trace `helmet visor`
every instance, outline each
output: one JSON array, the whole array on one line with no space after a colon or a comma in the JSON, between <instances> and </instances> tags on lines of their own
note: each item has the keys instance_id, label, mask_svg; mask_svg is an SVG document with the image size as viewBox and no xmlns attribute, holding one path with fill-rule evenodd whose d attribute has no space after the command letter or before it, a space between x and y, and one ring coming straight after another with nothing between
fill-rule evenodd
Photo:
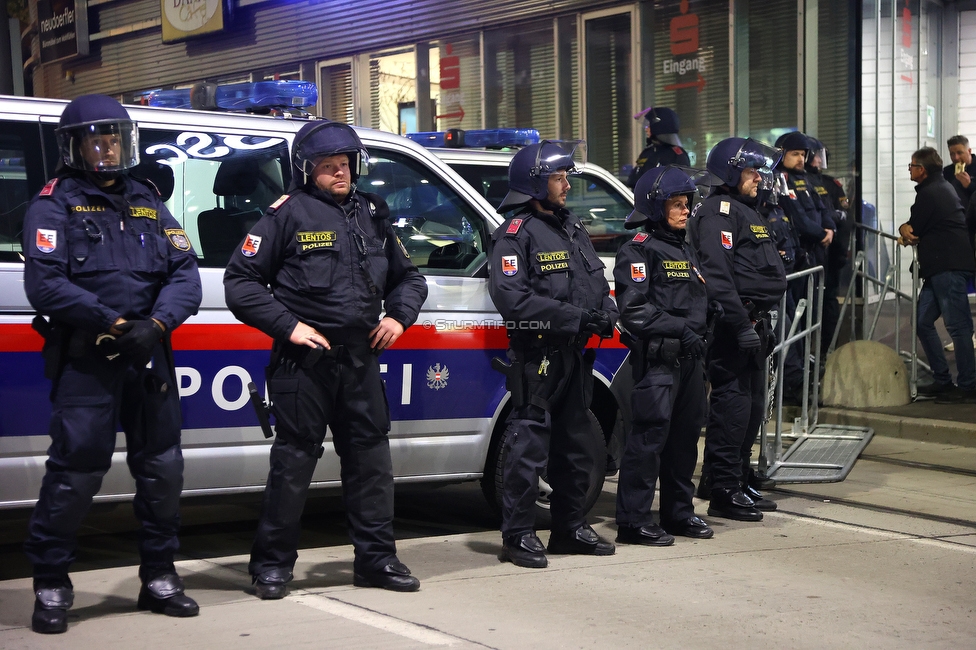
<instances>
[{"instance_id":1,"label":"helmet visor","mask_svg":"<svg viewBox=\"0 0 976 650\"><path fill-rule=\"evenodd\" d=\"M129 169L139 164L139 154L138 131L136 124L131 121L106 121L70 126L59 130L57 135L62 157L66 165L75 169L94 172L113 172Z\"/></svg>"},{"instance_id":2,"label":"helmet visor","mask_svg":"<svg viewBox=\"0 0 976 650\"><path fill-rule=\"evenodd\" d=\"M532 172L535 175L546 177L557 171L564 171L569 175L581 174L586 161L586 145L584 140L564 141L545 140L537 149L536 160Z\"/></svg>"},{"instance_id":3,"label":"helmet visor","mask_svg":"<svg viewBox=\"0 0 976 650\"><path fill-rule=\"evenodd\" d=\"M820 171L823 171L827 169L827 152L825 147L822 146L814 148L809 151L808 163Z\"/></svg>"},{"instance_id":4,"label":"helmet visor","mask_svg":"<svg viewBox=\"0 0 976 650\"><path fill-rule=\"evenodd\" d=\"M772 181L772 170L779 162L782 156L782 150L771 147L753 139L749 138L742 145L734 157L730 160L730 164L737 169L755 168L764 176L764 171L768 172L770 184Z\"/></svg>"}]
</instances>

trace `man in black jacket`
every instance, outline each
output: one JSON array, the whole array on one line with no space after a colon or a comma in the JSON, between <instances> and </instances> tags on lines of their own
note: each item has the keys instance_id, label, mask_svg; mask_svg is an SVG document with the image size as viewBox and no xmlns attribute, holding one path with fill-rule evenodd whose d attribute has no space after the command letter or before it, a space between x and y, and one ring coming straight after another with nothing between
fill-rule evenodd
<instances>
[{"instance_id":1,"label":"man in black jacket","mask_svg":"<svg viewBox=\"0 0 976 650\"><path fill-rule=\"evenodd\" d=\"M911 209L911 218L899 228L900 244L918 246L918 272L924 282L918 298L918 336L933 373L934 383L919 393L937 396L937 401L976 403L976 361L972 339L973 325L967 294L967 286L976 267L973 245L968 236L963 207L952 187L940 174L943 162L934 148L924 147L913 154L909 169L916 186L917 198ZM949 369L935 324L940 315L954 343L957 371L957 386L953 386Z\"/></svg>"},{"instance_id":2,"label":"man in black jacket","mask_svg":"<svg viewBox=\"0 0 976 650\"><path fill-rule=\"evenodd\" d=\"M974 180L976 176L976 159L972 154L968 138L961 135L955 135L948 139L947 143L952 163L943 168L943 176L953 187L963 205L967 205L976 192L976 184Z\"/></svg>"},{"instance_id":3,"label":"man in black jacket","mask_svg":"<svg viewBox=\"0 0 976 650\"><path fill-rule=\"evenodd\" d=\"M378 358L416 319L427 295L427 284L393 230L387 205L379 195L362 193L355 186L367 154L356 132L346 124L325 121L308 123L297 133L292 156L295 175L291 192L277 200L246 237L228 265L224 279L226 303L236 318L274 338L268 382L277 434L270 453L270 471L249 568L259 599L283 599L297 556L301 516L310 482L329 426L340 462L344 504L355 553L353 583L360 587L378 587L396 591L416 591L421 584L397 558L393 526L393 475L389 441L390 419Z\"/></svg>"}]
</instances>

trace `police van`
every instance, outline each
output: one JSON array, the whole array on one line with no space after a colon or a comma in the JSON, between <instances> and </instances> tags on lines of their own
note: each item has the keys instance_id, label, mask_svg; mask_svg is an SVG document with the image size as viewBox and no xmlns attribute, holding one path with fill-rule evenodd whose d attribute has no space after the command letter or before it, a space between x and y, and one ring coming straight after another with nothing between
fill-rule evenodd
<instances>
[{"instance_id":1,"label":"police van","mask_svg":"<svg viewBox=\"0 0 976 650\"><path fill-rule=\"evenodd\" d=\"M496 129L464 131L453 129L448 131L411 133L406 136L428 148L470 184L495 208L499 206L508 191L508 166L516 148L540 142L540 135L536 129ZM634 208L633 192L616 177L603 167L587 161L581 165L581 174L569 177L571 188L567 196L567 208L577 215L585 226L596 250L605 264L607 279L613 287L612 272L616 254L622 244L633 238L634 233L624 228L625 220Z\"/></svg>"},{"instance_id":2,"label":"police van","mask_svg":"<svg viewBox=\"0 0 976 650\"><path fill-rule=\"evenodd\" d=\"M216 93L233 106L272 114L189 110L189 91L164 91L151 99L152 106L126 106L139 128L141 162L134 174L153 181L199 255L204 298L199 313L174 331L172 339L183 415L184 496L263 490L267 475L269 447L250 404L247 384L253 381L262 389L271 342L265 335L235 320L224 304L222 277L226 263L267 207L283 194L290 182L289 144L306 119L285 119L295 111L280 104L314 105L314 85L279 86L304 82L262 82ZM496 505L504 453L498 444L509 407L503 376L489 367L492 357L505 355L507 332L487 293L487 246L501 220L485 197L428 150L405 138L375 130L356 128L370 155L369 171L359 181L361 189L382 195L389 204L395 229L429 284L429 296L418 320L380 359L393 422L390 437L395 477L398 482L460 482L480 479L489 504ZM27 507L36 501L47 455L50 381L44 378L40 337L29 326L34 313L24 294L21 231L28 202L53 174L59 157L54 132L66 101L0 96L0 402L0 508ZM593 408L612 451L622 432L620 401L609 387L627 352L616 338L601 342L594 370L596 377ZM97 500L130 499L135 489L125 464L122 436ZM339 461L329 444L312 480L315 487L339 487ZM590 505L602 489L604 468L601 462L593 477ZM540 512L544 513L548 486L540 481Z\"/></svg>"}]
</instances>

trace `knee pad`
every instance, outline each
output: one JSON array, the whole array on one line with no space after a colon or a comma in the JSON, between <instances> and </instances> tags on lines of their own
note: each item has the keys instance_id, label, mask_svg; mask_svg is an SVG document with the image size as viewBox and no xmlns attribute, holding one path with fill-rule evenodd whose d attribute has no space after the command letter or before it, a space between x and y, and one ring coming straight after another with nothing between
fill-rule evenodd
<instances>
[{"instance_id":1,"label":"knee pad","mask_svg":"<svg viewBox=\"0 0 976 650\"><path fill-rule=\"evenodd\" d=\"M174 446L159 454L144 456L141 466L133 471L137 485L137 498L141 499L155 518L160 521L170 520L178 515L179 500L183 484L183 474L184 462L179 446Z\"/></svg>"}]
</instances>

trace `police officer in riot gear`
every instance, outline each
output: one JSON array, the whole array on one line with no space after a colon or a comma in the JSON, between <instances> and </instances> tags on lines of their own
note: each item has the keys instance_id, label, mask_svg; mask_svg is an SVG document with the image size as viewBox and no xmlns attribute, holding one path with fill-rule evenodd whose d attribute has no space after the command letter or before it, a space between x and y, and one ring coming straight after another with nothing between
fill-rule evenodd
<instances>
[{"instance_id":1,"label":"police officer in riot gear","mask_svg":"<svg viewBox=\"0 0 976 650\"><path fill-rule=\"evenodd\" d=\"M752 445L762 421L765 404L764 380L765 360L775 346L768 311L777 305L786 288L784 267L768 226L756 210L757 193L761 185L768 189L772 187L772 169L779 160L779 151L753 140L734 137L719 142L708 155L707 168L725 184L696 207L692 240L706 283L708 298L722 303L722 315L717 321L707 361L707 375L711 385L710 406L706 428L705 455L702 481L711 481L708 515L744 521L760 521L763 515L741 488L748 469Z\"/></svg>"},{"instance_id":2,"label":"police officer in riot gear","mask_svg":"<svg viewBox=\"0 0 976 650\"><path fill-rule=\"evenodd\" d=\"M25 286L27 297L39 314L33 325L45 338L46 375L53 380L49 456L39 498L30 520L25 550L33 566L36 599L31 629L41 633L64 633L74 593L67 571L75 555L77 531L111 463L119 423L126 437L127 463L137 486L133 506L141 525L138 609L182 617L197 615L199 607L184 591L173 562L178 547L179 499L183 483L183 461L180 445L181 412L169 338L172 331L197 311L203 296L196 258L186 234L167 209L153 186L130 177L128 171L139 163L138 128L118 101L102 95L85 95L73 100L63 111L56 134L60 152L58 175L42 189L27 211L24 228Z\"/></svg>"},{"instance_id":3,"label":"police officer in riot gear","mask_svg":"<svg viewBox=\"0 0 976 650\"><path fill-rule=\"evenodd\" d=\"M640 154L627 180L627 186L633 189L641 176L649 170L657 167L671 164L685 166L690 166L688 153L682 148L682 144L678 135L680 124L678 116L672 109L665 107L651 107L635 115L635 119L644 118L644 129L646 141L646 147Z\"/></svg>"},{"instance_id":4,"label":"police officer in riot gear","mask_svg":"<svg viewBox=\"0 0 976 650\"><path fill-rule=\"evenodd\" d=\"M306 124L296 135L292 158L295 174L290 192L276 201L248 234L228 265L224 279L226 303L237 318L274 338L267 383L278 433L270 452L270 471L257 532L248 568L260 599L282 599L297 559L301 515L310 483L329 425L340 461L344 503L355 553L353 585L415 592L421 583L397 557L393 526L393 479L389 440L390 418L377 356L396 341L416 319L427 294L427 284L391 227L388 205L377 195L364 193L355 188L361 166L369 159L356 131L343 123L319 121Z\"/></svg>"},{"instance_id":5,"label":"police officer in riot gear","mask_svg":"<svg viewBox=\"0 0 976 650\"><path fill-rule=\"evenodd\" d=\"M798 131L781 135L776 142L776 146L783 149L783 157L775 170L786 180L787 192L780 197L780 204L798 233L802 249L807 255L797 270L825 264L827 246L832 242L836 228L831 211L822 204L816 190L809 181L805 165L814 145L810 138Z\"/></svg>"},{"instance_id":6,"label":"police officer in riot gear","mask_svg":"<svg viewBox=\"0 0 976 650\"><path fill-rule=\"evenodd\" d=\"M636 385L632 393L633 426L628 433L620 468L617 495L618 543L670 546L676 534L703 539L713 537L713 530L695 514L692 500L694 489L692 478L697 461L697 447L705 412L705 391L704 364L707 300L705 283L690 246L685 243L685 227L697 187L685 172L671 165L650 170L637 181L634 209L624 227L643 229L617 253L614 275L621 327L626 330ZM661 481L660 505L661 525L653 523L651 510L657 478Z\"/></svg>"},{"instance_id":7,"label":"police officer in riot gear","mask_svg":"<svg viewBox=\"0 0 976 650\"><path fill-rule=\"evenodd\" d=\"M595 352L584 348L592 335L611 337L618 314L603 273L605 269L578 217L564 207L570 183L566 174L579 173L572 155L580 143L545 142L522 148L509 163L510 190L497 210L502 213L518 208L494 233L489 290L497 310L510 326L508 381L514 403L505 434L502 517L503 550L500 559L523 567L540 568L547 566L546 550L534 532L539 477L548 464L548 480L553 490L551 497L552 528L547 551L554 554L613 555L614 545L601 537L585 522L585 500L592 470L606 451L595 419L588 409L592 398L592 368Z\"/></svg>"}]
</instances>

